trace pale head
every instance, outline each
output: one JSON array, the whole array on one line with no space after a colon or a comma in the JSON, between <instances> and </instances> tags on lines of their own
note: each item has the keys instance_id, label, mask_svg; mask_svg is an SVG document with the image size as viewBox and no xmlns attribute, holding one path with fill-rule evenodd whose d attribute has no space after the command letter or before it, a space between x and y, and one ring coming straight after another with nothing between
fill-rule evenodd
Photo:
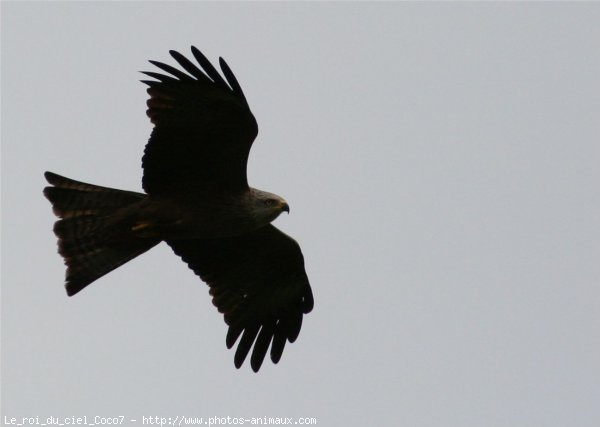
<instances>
[{"instance_id":1,"label":"pale head","mask_svg":"<svg viewBox=\"0 0 600 427\"><path fill-rule=\"evenodd\" d=\"M252 188L250 190L250 199L252 207L252 213L257 224L261 225L265 225L273 221L284 211L289 213L289 206L283 198L275 194Z\"/></svg>"}]
</instances>

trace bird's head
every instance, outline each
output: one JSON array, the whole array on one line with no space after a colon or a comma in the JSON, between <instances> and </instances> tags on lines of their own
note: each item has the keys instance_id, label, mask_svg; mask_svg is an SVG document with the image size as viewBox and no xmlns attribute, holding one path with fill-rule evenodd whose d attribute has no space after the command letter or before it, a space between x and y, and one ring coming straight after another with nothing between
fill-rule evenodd
<instances>
[{"instance_id":1,"label":"bird's head","mask_svg":"<svg viewBox=\"0 0 600 427\"><path fill-rule=\"evenodd\" d=\"M261 225L266 225L274 220L284 211L289 213L289 206L283 198L275 194L259 190L253 189L251 190L252 198L252 210L257 222Z\"/></svg>"}]
</instances>

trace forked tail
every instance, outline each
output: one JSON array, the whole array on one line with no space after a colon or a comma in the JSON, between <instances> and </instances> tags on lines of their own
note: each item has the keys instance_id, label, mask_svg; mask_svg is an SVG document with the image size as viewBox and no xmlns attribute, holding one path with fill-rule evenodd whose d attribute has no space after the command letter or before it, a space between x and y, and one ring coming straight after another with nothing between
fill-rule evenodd
<instances>
[{"instance_id":1,"label":"forked tail","mask_svg":"<svg viewBox=\"0 0 600 427\"><path fill-rule=\"evenodd\" d=\"M63 257L67 267L65 287L68 295L72 296L94 281L156 245L160 240L137 237L119 227L119 222L115 221L114 214L120 209L143 200L146 196L145 194L108 188L75 181L47 171L44 178L52 185L44 189L44 195L52 203L54 214L60 218L54 225L54 232L58 238L58 251Z\"/></svg>"}]
</instances>

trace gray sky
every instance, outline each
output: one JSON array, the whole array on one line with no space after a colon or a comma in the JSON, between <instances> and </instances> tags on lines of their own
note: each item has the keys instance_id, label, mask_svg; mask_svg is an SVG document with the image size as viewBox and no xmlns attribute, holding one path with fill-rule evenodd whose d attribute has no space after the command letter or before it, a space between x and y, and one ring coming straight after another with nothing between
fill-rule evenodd
<instances>
[{"instance_id":1,"label":"gray sky","mask_svg":"<svg viewBox=\"0 0 600 427\"><path fill-rule=\"evenodd\" d=\"M600 425L600 142L600 3L225 3L2 3L2 416L175 417L316 417L319 426L590 426ZM292 212L275 223L301 243L315 297L315 310L306 317L297 343L288 346L278 366L266 361L259 374L233 367L233 352L225 348L226 325L209 300L208 289L164 244L104 277L71 299L63 290L64 269L51 228L55 219L42 193L45 169L91 183L131 190L141 190L140 159L152 126L145 116L146 92L138 71L152 69L148 59L170 62L169 48L188 54L193 43L213 61L223 55L239 79L261 129L249 160L250 185L285 196Z\"/></svg>"}]
</instances>

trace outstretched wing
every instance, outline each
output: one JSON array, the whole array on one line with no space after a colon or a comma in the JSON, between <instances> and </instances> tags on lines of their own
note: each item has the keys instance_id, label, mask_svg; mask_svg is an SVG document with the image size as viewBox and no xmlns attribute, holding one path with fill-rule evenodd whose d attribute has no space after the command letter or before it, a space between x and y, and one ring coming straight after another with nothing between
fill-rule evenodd
<instances>
[{"instance_id":1,"label":"outstretched wing","mask_svg":"<svg viewBox=\"0 0 600 427\"><path fill-rule=\"evenodd\" d=\"M209 285L214 304L223 315L229 327L225 343L230 349L241 335L234 359L235 367L240 368L253 345L251 364L253 371L258 371L270 346L270 357L275 364L279 361L287 341L294 342L300 332L303 316L311 311L314 303L312 293L304 267L304 260L297 242L270 224L258 230L240 237L205 240L179 240L167 241L177 255L181 257L198 276Z\"/></svg>"},{"instance_id":2,"label":"outstretched wing","mask_svg":"<svg viewBox=\"0 0 600 427\"><path fill-rule=\"evenodd\" d=\"M199 50L192 46L192 53L200 68L178 52L170 51L171 55L186 72L158 61L149 61L168 74L143 72L157 81L142 81L150 87L146 90L149 95L147 115L155 125L141 161L144 170L143 188L149 195L167 194L201 188L206 188L216 191L242 192L248 188L246 173L246 168L249 151L258 131L257 123L250 109L240 86L227 64L220 57L220 66L225 80Z\"/></svg>"}]
</instances>

